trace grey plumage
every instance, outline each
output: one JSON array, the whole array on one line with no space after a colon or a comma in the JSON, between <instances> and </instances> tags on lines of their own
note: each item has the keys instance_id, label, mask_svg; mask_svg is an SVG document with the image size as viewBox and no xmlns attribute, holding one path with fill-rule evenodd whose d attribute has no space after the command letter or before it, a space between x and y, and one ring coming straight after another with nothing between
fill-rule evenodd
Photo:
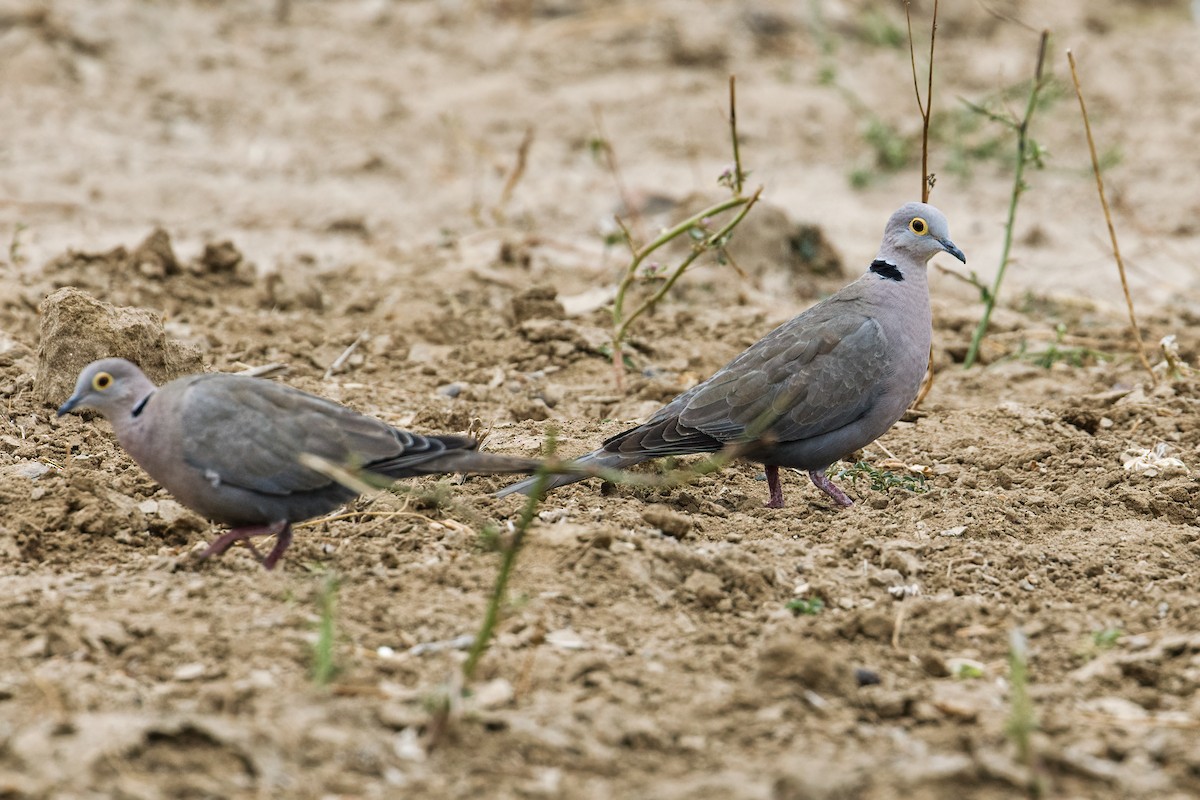
<instances>
[{"instance_id":1,"label":"grey plumage","mask_svg":"<svg viewBox=\"0 0 1200 800\"><path fill-rule=\"evenodd\" d=\"M938 252L947 252L965 263L965 256L950 240L947 222L941 212L925 203L908 203L889 218L878 255L864 276L767 334L707 380L675 398L643 424L607 439L602 447L576 460L577 465L621 469L657 457L715 452L736 444L740 456L765 464L772 508L784 505L778 473L780 466L808 471L813 483L841 506L853 503L824 473L831 464L883 435L901 416L915 398L927 366L931 337L931 314L925 263ZM551 488L586 478L578 474L551 476L546 485ZM531 491L532 479L504 488L498 495Z\"/></svg>"},{"instance_id":2,"label":"grey plumage","mask_svg":"<svg viewBox=\"0 0 1200 800\"><path fill-rule=\"evenodd\" d=\"M336 464L352 464L389 479L428 474L467 472L494 473L533 472L539 461L476 452L474 439L452 435L424 436L402 430L322 398L268 380L220 373L186 376L156 388L136 365L119 358L92 362L80 374L73 394L58 410L59 417L75 409L93 408L110 421L120 444L141 467L185 505L204 516L235 528L216 540L202 555L217 555L239 540L270 533L278 534L276 546L262 563L271 569L291 541L291 523L328 513L358 493L299 462L301 454L309 453Z\"/></svg>"}]
</instances>

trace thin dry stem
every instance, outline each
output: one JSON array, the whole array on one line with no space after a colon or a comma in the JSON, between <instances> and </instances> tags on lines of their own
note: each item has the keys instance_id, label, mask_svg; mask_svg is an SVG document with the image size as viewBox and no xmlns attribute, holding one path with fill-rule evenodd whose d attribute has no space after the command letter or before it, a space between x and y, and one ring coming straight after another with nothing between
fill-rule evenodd
<instances>
[{"instance_id":1,"label":"thin dry stem","mask_svg":"<svg viewBox=\"0 0 1200 800\"><path fill-rule=\"evenodd\" d=\"M1129 288L1124 264L1106 196L1099 162L1084 98L1077 72L1075 59L1072 51L1068 49L1067 56L1077 97L1079 101L1087 141L1099 196L1108 230L1129 314L1131 329L1136 340L1139 358L1150 377L1152 385L1157 385L1157 378L1147 357L1144 344L1136 318L1134 306Z\"/></svg>"},{"instance_id":2,"label":"thin dry stem","mask_svg":"<svg viewBox=\"0 0 1200 800\"><path fill-rule=\"evenodd\" d=\"M602 112L599 105L593 105L592 109L596 127L599 146L604 155L606 166L612 176L619 196L631 223L632 227L638 234L639 239L644 238L644 228L641 215L631 195L628 191L619 168L615 152L606 135L603 125Z\"/></svg>"},{"instance_id":3,"label":"thin dry stem","mask_svg":"<svg viewBox=\"0 0 1200 800\"><path fill-rule=\"evenodd\" d=\"M502 189L498 206L505 206L511 198L512 194L525 172L527 164L529 151L533 142L535 129L531 124L526 130L524 137L518 147L515 165L509 175Z\"/></svg>"},{"instance_id":4,"label":"thin dry stem","mask_svg":"<svg viewBox=\"0 0 1200 800\"><path fill-rule=\"evenodd\" d=\"M342 351L342 352L330 365L326 370L323 376L323 380L327 380L341 369L360 344L367 340L369 336L368 332L364 331L358 335L352 343Z\"/></svg>"},{"instance_id":5,"label":"thin dry stem","mask_svg":"<svg viewBox=\"0 0 1200 800\"><path fill-rule=\"evenodd\" d=\"M739 144L737 133L736 98L736 76L731 74L729 80L729 103L730 109L729 116L734 164L733 187L735 195L742 194L744 176L742 171Z\"/></svg>"},{"instance_id":6,"label":"thin dry stem","mask_svg":"<svg viewBox=\"0 0 1200 800\"><path fill-rule=\"evenodd\" d=\"M915 49L912 31L911 12L911 3L906 0L905 8L914 90L919 111L922 118L922 162L921 173L922 177L921 196L922 202L928 202L934 181L928 170L929 133L931 113L934 66L934 53L937 27L938 1L934 2L931 26L927 89L924 102L921 95L915 59ZM928 366L917 396L910 408L917 409L931 390L935 380L935 372L933 364L933 348L931 343Z\"/></svg>"},{"instance_id":7,"label":"thin dry stem","mask_svg":"<svg viewBox=\"0 0 1200 800\"><path fill-rule=\"evenodd\" d=\"M934 67L934 56L936 37L938 9L938 0L934 1L931 26L927 87L924 102L921 95L915 59L915 48L912 27L910 1L906 0L905 8L914 90L919 111L922 118L922 165L921 172L922 178L921 201L927 203L935 180L928 170L929 134L931 116Z\"/></svg>"},{"instance_id":8,"label":"thin dry stem","mask_svg":"<svg viewBox=\"0 0 1200 800\"><path fill-rule=\"evenodd\" d=\"M923 379L917 396L909 408L914 410L919 408L932 388L935 380L935 371L933 363L934 350L931 343L929 354L929 361L926 373Z\"/></svg>"}]
</instances>

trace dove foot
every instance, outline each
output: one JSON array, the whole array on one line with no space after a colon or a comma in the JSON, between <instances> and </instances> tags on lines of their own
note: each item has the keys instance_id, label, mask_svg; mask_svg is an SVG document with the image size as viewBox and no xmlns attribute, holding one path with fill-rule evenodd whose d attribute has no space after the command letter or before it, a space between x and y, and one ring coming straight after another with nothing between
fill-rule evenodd
<instances>
[{"instance_id":1,"label":"dove foot","mask_svg":"<svg viewBox=\"0 0 1200 800\"><path fill-rule=\"evenodd\" d=\"M285 521L281 530L278 532L275 545L268 555L261 563L266 570L272 570L280 558L292 542L293 534L290 524Z\"/></svg>"},{"instance_id":2,"label":"dove foot","mask_svg":"<svg viewBox=\"0 0 1200 800\"><path fill-rule=\"evenodd\" d=\"M226 532L213 541L198 557L201 561L222 554L238 541L245 541L250 550L266 569L272 569L290 544L293 538L290 524L284 519L268 525L236 527ZM273 535L277 536L276 544L264 560L251 541L251 537Z\"/></svg>"},{"instance_id":3,"label":"dove foot","mask_svg":"<svg viewBox=\"0 0 1200 800\"><path fill-rule=\"evenodd\" d=\"M838 506L845 507L850 507L855 503L826 475L823 470L810 470L808 474L813 484L819 489L828 495Z\"/></svg>"},{"instance_id":4,"label":"dove foot","mask_svg":"<svg viewBox=\"0 0 1200 800\"><path fill-rule=\"evenodd\" d=\"M785 504L784 502L781 483L779 475L779 467L774 465L765 465L765 473L769 491L769 499L763 506L767 508L783 508Z\"/></svg>"}]
</instances>

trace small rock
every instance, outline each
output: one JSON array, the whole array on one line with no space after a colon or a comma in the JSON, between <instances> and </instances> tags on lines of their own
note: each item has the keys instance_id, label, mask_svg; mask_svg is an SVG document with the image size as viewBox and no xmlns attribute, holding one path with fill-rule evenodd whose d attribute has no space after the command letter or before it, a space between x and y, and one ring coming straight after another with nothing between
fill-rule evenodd
<instances>
[{"instance_id":1,"label":"small rock","mask_svg":"<svg viewBox=\"0 0 1200 800\"><path fill-rule=\"evenodd\" d=\"M852 672L838 655L825 648L815 646L811 638L795 633L786 633L772 638L759 654L757 680L795 681L806 689L825 695L844 696L853 692L855 688Z\"/></svg>"},{"instance_id":2,"label":"small rock","mask_svg":"<svg viewBox=\"0 0 1200 800\"><path fill-rule=\"evenodd\" d=\"M453 382L439 386L435 390L437 394L450 398L457 398L462 392L464 388L464 384L457 382Z\"/></svg>"},{"instance_id":3,"label":"small rock","mask_svg":"<svg viewBox=\"0 0 1200 800\"><path fill-rule=\"evenodd\" d=\"M31 461L16 463L11 469L10 474L31 480L36 480L50 471L51 467L39 461Z\"/></svg>"},{"instance_id":4,"label":"small rock","mask_svg":"<svg viewBox=\"0 0 1200 800\"><path fill-rule=\"evenodd\" d=\"M886 719L893 719L905 716L909 713L912 703L912 698L907 694L901 691L881 689L875 690L868 688L866 698L867 705L875 710L879 717Z\"/></svg>"},{"instance_id":5,"label":"small rock","mask_svg":"<svg viewBox=\"0 0 1200 800\"><path fill-rule=\"evenodd\" d=\"M262 293L259 299L259 306L266 308L276 308L282 310L306 309L316 311L323 311L326 305L325 295L316 276L308 269L299 264L288 264L265 276Z\"/></svg>"},{"instance_id":6,"label":"small rock","mask_svg":"<svg viewBox=\"0 0 1200 800\"><path fill-rule=\"evenodd\" d=\"M510 413L514 421L523 421L527 420L540 421L548 419L550 415L550 409L541 398L526 398L514 402L510 407Z\"/></svg>"},{"instance_id":7,"label":"small rock","mask_svg":"<svg viewBox=\"0 0 1200 800\"><path fill-rule=\"evenodd\" d=\"M940 535L944 537L959 537L963 535L967 529L967 525L961 525L941 531Z\"/></svg>"},{"instance_id":8,"label":"small rock","mask_svg":"<svg viewBox=\"0 0 1200 800\"><path fill-rule=\"evenodd\" d=\"M694 570L685 581L683 586L684 590L691 593L704 606L713 607L726 597L721 579L712 573L700 570Z\"/></svg>"},{"instance_id":9,"label":"small rock","mask_svg":"<svg viewBox=\"0 0 1200 800\"><path fill-rule=\"evenodd\" d=\"M6 332L0 329L0 368L6 368L11 366L19 360L33 355L33 351Z\"/></svg>"},{"instance_id":10,"label":"small rock","mask_svg":"<svg viewBox=\"0 0 1200 800\"><path fill-rule=\"evenodd\" d=\"M588 645L582 637L570 628L566 628L548 632L545 637L544 641L551 646L563 650L580 650L587 649Z\"/></svg>"},{"instance_id":11,"label":"small rock","mask_svg":"<svg viewBox=\"0 0 1200 800\"><path fill-rule=\"evenodd\" d=\"M166 523L170 525L187 516L194 516L194 514L175 500L168 498L164 498L156 501L156 515Z\"/></svg>"},{"instance_id":12,"label":"small rock","mask_svg":"<svg viewBox=\"0 0 1200 800\"><path fill-rule=\"evenodd\" d=\"M198 272L210 272L218 276L222 273L238 271L238 267L242 262L241 251L235 247L233 242L227 240L220 242L209 242L204 244L204 250L194 268Z\"/></svg>"},{"instance_id":13,"label":"small rock","mask_svg":"<svg viewBox=\"0 0 1200 800\"><path fill-rule=\"evenodd\" d=\"M514 686L507 680L503 678L497 678L485 684L477 689L474 695L474 700L477 707L484 709L494 709L510 704L515 696Z\"/></svg>"},{"instance_id":14,"label":"small rock","mask_svg":"<svg viewBox=\"0 0 1200 800\"><path fill-rule=\"evenodd\" d=\"M410 346L406 358L408 362L417 363L437 364L446 361L454 348L449 345L438 345L425 342L415 342Z\"/></svg>"},{"instance_id":15,"label":"small rock","mask_svg":"<svg viewBox=\"0 0 1200 800\"><path fill-rule=\"evenodd\" d=\"M179 666L172 674L172 678L177 681L188 682L203 678L206 672L206 666L202 663L194 662Z\"/></svg>"},{"instance_id":16,"label":"small rock","mask_svg":"<svg viewBox=\"0 0 1200 800\"><path fill-rule=\"evenodd\" d=\"M1105 696L1086 701L1084 705L1086 709L1123 721L1137 721L1146 719L1149 715L1146 709L1137 703L1118 696Z\"/></svg>"},{"instance_id":17,"label":"small rock","mask_svg":"<svg viewBox=\"0 0 1200 800\"><path fill-rule=\"evenodd\" d=\"M522 293L514 296L509 303L514 322L518 325L528 320L535 319L551 319L560 320L565 318L566 314L564 307L557 299L557 290L550 286L535 286Z\"/></svg>"},{"instance_id":18,"label":"small rock","mask_svg":"<svg viewBox=\"0 0 1200 800\"><path fill-rule=\"evenodd\" d=\"M944 658L938 654L934 653L926 653L919 656L919 661L921 666L925 673L933 677L947 677L952 674Z\"/></svg>"},{"instance_id":19,"label":"small rock","mask_svg":"<svg viewBox=\"0 0 1200 800\"><path fill-rule=\"evenodd\" d=\"M642 518L648 524L658 529L664 534L677 539L683 539L692 528L691 518L661 505L652 505L645 508L642 512Z\"/></svg>"},{"instance_id":20,"label":"small rock","mask_svg":"<svg viewBox=\"0 0 1200 800\"><path fill-rule=\"evenodd\" d=\"M915 554L897 548L888 550L882 556L882 567L893 569L910 578L919 575L923 572L923 566L921 561Z\"/></svg>"},{"instance_id":21,"label":"small rock","mask_svg":"<svg viewBox=\"0 0 1200 800\"><path fill-rule=\"evenodd\" d=\"M876 672L867 668L859 667L854 670L854 676L856 684L861 687L881 684L881 676Z\"/></svg>"},{"instance_id":22,"label":"small rock","mask_svg":"<svg viewBox=\"0 0 1200 800\"><path fill-rule=\"evenodd\" d=\"M129 258L131 266L144 276L153 279L159 279L180 273L179 263L173 251L168 233L163 228L155 228L147 238L134 249Z\"/></svg>"},{"instance_id":23,"label":"small rock","mask_svg":"<svg viewBox=\"0 0 1200 800\"><path fill-rule=\"evenodd\" d=\"M896 569L883 569L872 574L868 579L873 585L887 587L898 585L902 583L903 579L903 575Z\"/></svg>"},{"instance_id":24,"label":"small rock","mask_svg":"<svg viewBox=\"0 0 1200 800\"><path fill-rule=\"evenodd\" d=\"M377 720L383 725L394 730L402 730L406 728L417 728L429 721L429 712L423 708L415 705L390 700L379 705L376 710Z\"/></svg>"},{"instance_id":25,"label":"small rock","mask_svg":"<svg viewBox=\"0 0 1200 800\"><path fill-rule=\"evenodd\" d=\"M934 685L931 702L934 707L947 716L966 722L974 721L982 709L981 702L978 696L977 684L967 684L956 682L939 682Z\"/></svg>"},{"instance_id":26,"label":"small rock","mask_svg":"<svg viewBox=\"0 0 1200 800\"><path fill-rule=\"evenodd\" d=\"M393 743L393 750L396 756L404 761L419 763L425 761L427 757L427 752L421 742L417 726L403 728L396 736Z\"/></svg>"}]
</instances>

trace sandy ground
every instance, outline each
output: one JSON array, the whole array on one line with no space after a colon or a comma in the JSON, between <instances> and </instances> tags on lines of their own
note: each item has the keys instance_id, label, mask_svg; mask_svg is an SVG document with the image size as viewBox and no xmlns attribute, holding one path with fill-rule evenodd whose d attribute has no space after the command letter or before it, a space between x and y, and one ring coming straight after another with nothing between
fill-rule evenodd
<instances>
[{"instance_id":1,"label":"sandy ground","mask_svg":"<svg viewBox=\"0 0 1200 800\"><path fill-rule=\"evenodd\" d=\"M34 390L42 298L64 285L149 313L211 370L286 363L285 381L421 432L489 431L488 449L533 455L553 428L565 453L583 452L719 367L743 346L866 268L887 215L919 187L919 133L900 3L832 2L294 2L285 21L274 3L6 2L0 10L0 238L10 241L0 272L0 797L659 797L767 798L1014 797L1036 782L1058 797L1189 797L1200 793L1200 532L1194 470L1200 463L1200 391L1192 379L1151 385L1135 359L1063 51L1076 51L1147 342L1176 333L1184 359L1196 360L1199 310L1200 34L1186 3L1156 0L945 2L938 38L933 197L980 277L995 274L1011 186L1011 137L963 107L961 99L1019 113L1042 27L1052 28L1051 84L1031 134L1049 153L1022 198L1010 271L981 367L959 368L981 306L975 289L933 269L936 383L922 407L861 455L867 463L919 465L929 474L923 493L840 479L859 503L838 512L798 475L785 475L788 508L766 510L760 469L740 464L676 489L572 485L548 498L522 555L495 646L447 721L431 710L460 691L461 643L477 630L498 563L480 533L516 519L521 502L490 497L503 479L412 482L413 493L360 499L350 509L376 513L303 527L280 569L266 574L244 548L199 565L191 557L217 530L181 509L116 447L105 422L54 414ZM743 160L765 196L734 248L746 277L716 263L701 264L632 336L635 370L622 394L596 347L608 327L603 291L616 283L625 255L605 240L624 199L669 210L642 219L643 232L697 210L730 160L725 91L728 74L737 73ZM324 689L311 680L319 597L337 579L337 679ZM1034 732L1024 757L1009 726L1016 698L1009 661L1014 630L1026 637ZM842 275L813 275L788 241L798 223L817 226L840 256ZM157 226L169 234L178 274L130 255ZM1164 444L1185 467L1126 470L1133 451ZM1038 364L1060 325L1062 344L1089 352ZM614 148L623 190L593 145L600 136ZM525 137L532 137L524 173L506 190ZM325 370L357 338L356 353L329 378ZM223 272L214 253L238 253L240 265Z\"/></svg>"}]
</instances>

